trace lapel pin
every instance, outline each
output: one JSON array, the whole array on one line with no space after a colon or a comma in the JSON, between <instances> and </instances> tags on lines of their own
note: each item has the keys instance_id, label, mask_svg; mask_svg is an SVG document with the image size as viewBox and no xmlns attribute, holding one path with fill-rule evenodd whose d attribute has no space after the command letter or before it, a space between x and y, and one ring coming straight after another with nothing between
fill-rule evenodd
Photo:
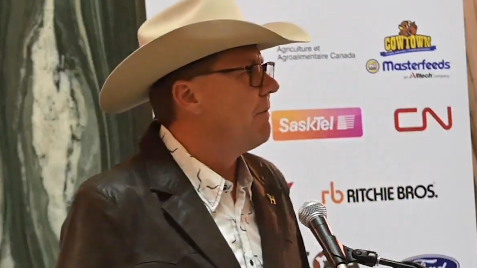
<instances>
[{"instance_id":1,"label":"lapel pin","mask_svg":"<svg viewBox=\"0 0 477 268\"><path fill-rule=\"evenodd\" d=\"M268 197L271 204L275 205L276 203L275 197L269 194L266 194L267 198Z\"/></svg>"}]
</instances>

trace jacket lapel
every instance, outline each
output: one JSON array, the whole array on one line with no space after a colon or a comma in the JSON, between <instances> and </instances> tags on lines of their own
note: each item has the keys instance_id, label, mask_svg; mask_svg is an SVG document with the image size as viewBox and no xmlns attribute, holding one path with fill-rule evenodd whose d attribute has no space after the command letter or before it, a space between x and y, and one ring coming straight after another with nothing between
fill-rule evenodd
<instances>
[{"instance_id":1,"label":"jacket lapel","mask_svg":"<svg viewBox=\"0 0 477 268\"><path fill-rule=\"evenodd\" d=\"M194 242L197 246L212 263L217 267L240 267L235 256L226 242L216 224L201 200L197 195L193 187L190 185L185 189L175 194L164 203L163 208L180 227Z\"/></svg>"},{"instance_id":2,"label":"jacket lapel","mask_svg":"<svg viewBox=\"0 0 477 268\"><path fill-rule=\"evenodd\" d=\"M268 176L264 178L261 174L270 175L264 172L265 168L263 168L257 163L245 157L250 170L254 177L254 181L252 185L252 198L255 211L255 219L258 226L261 238L262 252L264 268L277 268L284 267L283 255L284 251L284 242L285 240L282 226L287 220L280 217L279 209L284 204L280 204L281 200L281 195L280 191L273 182L275 178Z\"/></svg>"},{"instance_id":3,"label":"jacket lapel","mask_svg":"<svg viewBox=\"0 0 477 268\"><path fill-rule=\"evenodd\" d=\"M162 210L169 215L180 228L184 232L190 237L201 252L218 268L226 267L235 268L241 268L235 256L225 240L213 219L192 185L186 176L174 160L170 153L158 135L160 127L159 123L154 122L142 140L140 146L141 150L140 157L144 158L151 191L161 193L167 193L171 196L162 205Z\"/></svg>"}]
</instances>

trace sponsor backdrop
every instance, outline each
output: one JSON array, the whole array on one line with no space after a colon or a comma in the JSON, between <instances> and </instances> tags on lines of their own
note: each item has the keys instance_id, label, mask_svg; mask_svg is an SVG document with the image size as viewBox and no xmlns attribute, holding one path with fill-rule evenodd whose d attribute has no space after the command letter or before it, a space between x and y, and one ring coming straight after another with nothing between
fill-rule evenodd
<instances>
[{"instance_id":1,"label":"sponsor backdrop","mask_svg":"<svg viewBox=\"0 0 477 268\"><path fill-rule=\"evenodd\" d=\"M245 19L258 23L283 20L296 22L304 27L312 36L312 43L283 46L264 51L265 61L276 61L276 77L281 86L279 92L272 96L272 136L269 142L254 151L275 163L287 177L296 211L306 201L313 199L321 200L328 208L328 219L339 239L349 247L372 249L391 259L416 261L427 267L440 268L477 267L476 229L471 156L463 10L461 1L449 0L391 1L365 0L356 2L331 0L305 0L297 2L290 0L237 0ZM326 266L320 247L307 228L302 228L311 265L322 268ZM169 0L146 0L149 17L177 1Z\"/></svg>"}]
</instances>

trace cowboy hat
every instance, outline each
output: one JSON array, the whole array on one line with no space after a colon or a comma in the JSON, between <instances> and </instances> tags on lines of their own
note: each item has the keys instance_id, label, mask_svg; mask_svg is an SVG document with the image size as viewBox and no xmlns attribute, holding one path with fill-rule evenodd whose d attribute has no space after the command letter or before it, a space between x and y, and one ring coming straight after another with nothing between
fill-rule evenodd
<instances>
[{"instance_id":1,"label":"cowboy hat","mask_svg":"<svg viewBox=\"0 0 477 268\"><path fill-rule=\"evenodd\" d=\"M182 0L146 21L138 30L139 48L130 55L115 68L106 80L100 92L100 105L102 110L107 113L121 113L147 102L149 98L149 89L154 82L173 71L197 60L215 53L229 49L249 45L256 45L262 50L281 45L309 41L309 37L307 33L295 24L283 22L274 22L263 25L259 25L243 20L237 5L234 0Z\"/></svg>"}]
</instances>

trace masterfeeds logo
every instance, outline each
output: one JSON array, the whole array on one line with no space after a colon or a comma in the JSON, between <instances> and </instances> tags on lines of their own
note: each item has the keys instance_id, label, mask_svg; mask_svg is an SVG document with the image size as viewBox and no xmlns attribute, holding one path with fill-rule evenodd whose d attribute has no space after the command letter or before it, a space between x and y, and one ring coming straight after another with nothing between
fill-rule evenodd
<instances>
[{"instance_id":1,"label":"masterfeeds logo","mask_svg":"<svg viewBox=\"0 0 477 268\"><path fill-rule=\"evenodd\" d=\"M398 26L399 31L397 35L388 36L384 38L384 47L385 51L381 52L381 56L385 57L400 54L428 51L432 51L436 50L436 46L432 44L432 36L417 34L418 27L415 21L406 20L401 22Z\"/></svg>"},{"instance_id":2,"label":"masterfeeds logo","mask_svg":"<svg viewBox=\"0 0 477 268\"><path fill-rule=\"evenodd\" d=\"M272 120L273 135L273 139L277 141L296 140L324 139L337 138L345 138L360 137L363 135L362 118L361 108L332 108L330 109L296 110L282 111L274 111L271 116Z\"/></svg>"},{"instance_id":3,"label":"masterfeeds logo","mask_svg":"<svg viewBox=\"0 0 477 268\"><path fill-rule=\"evenodd\" d=\"M419 62L412 62L410 61L402 62L384 61L382 65L383 65L383 71L419 71L442 70L446 70L450 69L450 62L446 62L445 60L429 62L425 59Z\"/></svg>"},{"instance_id":4,"label":"masterfeeds logo","mask_svg":"<svg viewBox=\"0 0 477 268\"><path fill-rule=\"evenodd\" d=\"M429 61L425 59L418 61L389 61L391 60L383 61L381 65L378 60L374 59L369 59L366 64L366 69L369 73L374 74L378 73L381 68L383 72L400 72L404 71L411 72L410 74L403 77L407 79L417 78L448 78L450 75L440 74L435 74L431 71L445 71L451 69L451 65L450 62L443 59L439 61Z\"/></svg>"}]
</instances>

